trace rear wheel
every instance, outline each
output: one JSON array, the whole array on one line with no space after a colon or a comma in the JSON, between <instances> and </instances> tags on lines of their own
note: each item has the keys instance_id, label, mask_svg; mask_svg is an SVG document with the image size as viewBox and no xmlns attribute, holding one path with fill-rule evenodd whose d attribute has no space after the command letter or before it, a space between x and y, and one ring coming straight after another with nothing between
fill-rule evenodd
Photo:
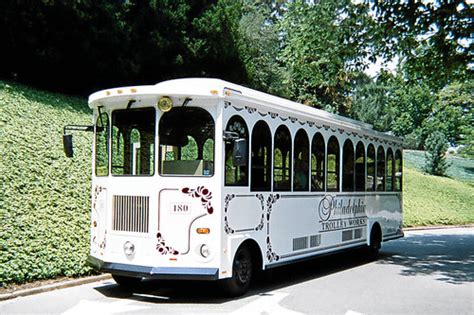
<instances>
[{"instance_id":1,"label":"rear wheel","mask_svg":"<svg viewBox=\"0 0 474 315\"><path fill-rule=\"evenodd\" d=\"M112 276L116 283L123 287L127 288L131 288L135 287L141 282L142 278L138 278L134 277L124 276L112 274Z\"/></svg>"},{"instance_id":2,"label":"rear wheel","mask_svg":"<svg viewBox=\"0 0 474 315\"><path fill-rule=\"evenodd\" d=\"M240 296L244 294L248 291L252 277L253 273L253 265L252 258L250 252L246 246L239 248L235 255L233 263L232 273L232 277L223 281L224 288L227 294L232 297Z\"/></svg>"},{"instance_id":3,"label":"rear wheel","mask_svg":"<svg viewBox=\"0 0 474 315\"><path fill-rule=\"evenodd\" d=\"M370 244L368 247L368 258L372 261L374 261L378 259L379 255L379 251L381 247L381 242L382 240L380 227L377 225L372 228L370 240Z\"/></svg>"}]
</instances>

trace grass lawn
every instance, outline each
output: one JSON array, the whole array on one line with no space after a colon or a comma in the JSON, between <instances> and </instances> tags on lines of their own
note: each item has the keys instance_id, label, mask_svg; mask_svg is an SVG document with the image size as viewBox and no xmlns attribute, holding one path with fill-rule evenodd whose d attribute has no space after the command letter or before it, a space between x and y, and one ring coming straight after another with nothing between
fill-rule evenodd
<instances>
[{"instance_id":1,"label":"grass lawn","mask_svg":"<svg viewBox=\"0 0 474 315\"><path fill-rule=\"evenodd\" d=\"M434 176L425 174L412 167L404 166L404 186L403 190L404 210L404 223L406 227L418 226L463 224L474 223L474 186L468 183L455 180L451 178Z\"/></svg>"}]
</instances>

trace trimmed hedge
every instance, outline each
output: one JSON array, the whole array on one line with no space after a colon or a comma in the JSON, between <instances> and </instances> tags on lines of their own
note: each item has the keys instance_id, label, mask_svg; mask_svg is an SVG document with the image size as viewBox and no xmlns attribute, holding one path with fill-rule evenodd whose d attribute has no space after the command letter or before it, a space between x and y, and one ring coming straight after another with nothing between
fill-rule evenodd
<instances>
[{"instance_id":1,"label":"trimmed hedge","mask_svg":"<svg viewBox=\"0 0 474 315\"><path fill-rule=\"evenodd\" d=\"M75 157L71 159L65 157L62 148L62 127L67 124L91 124L91 112L85 100L48 93L12 83L0 81L0 158L0 217L2 225L0 231L0 284L4 286L10 283L17 283L60 276L77 276L91 273L91 269L85 264L89 251L91 148L92 134L78 132L74 133Z\"/></svg>"}]
</instances>

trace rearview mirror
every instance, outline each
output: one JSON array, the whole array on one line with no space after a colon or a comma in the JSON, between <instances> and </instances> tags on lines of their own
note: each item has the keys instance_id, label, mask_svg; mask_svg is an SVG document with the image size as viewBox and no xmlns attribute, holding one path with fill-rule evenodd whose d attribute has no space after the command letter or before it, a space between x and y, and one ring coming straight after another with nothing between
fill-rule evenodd
<instances>
[{"instance_id":1,"label":"rearview mirror","mask_svg":"<svg viewBox=\"0 0 474 315\"><path fill-rule=\"evenodd\" d=\"M73 144L72 135L65 135L67 134L63 135L63 146L66 157L72 158L73 156Z\"/></svg>"},{"instance_id":2,"label":"rearview mirror","mask_svg":"<svg viewBox=\"0 0 474 315\"><path fill-rule=\"evenodd\" d=\"M245 139L239 138L241 139L237 139L234 141L233 150L233 162L234 166L246 166L247 162L247 140Z\"/></svg>"}]
</instances>

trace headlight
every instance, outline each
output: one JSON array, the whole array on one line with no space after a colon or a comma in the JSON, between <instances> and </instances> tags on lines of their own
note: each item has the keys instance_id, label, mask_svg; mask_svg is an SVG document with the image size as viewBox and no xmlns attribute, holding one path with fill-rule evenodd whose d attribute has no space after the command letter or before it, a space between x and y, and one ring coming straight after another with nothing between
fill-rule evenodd
<instances>
[{"instance_id":1,"label":"headlight","mask_svg":"<svg viewBox=\"0 0 474 315\"><path fill-rule=\"evenodd\" d=\"M135 251L135 246L130 242L128 241L124 244L123 249L124 247L124 252L127 257L132 257Z\"/></svg>"},{"instance_id":2,"label":"headlight","mask_svg":"<svg viewBox=\"0 0 474 315\"><path fill-rule=\"evenodd\" d=\"M173 103L172 99L166 96L164 96L160 98L158 102L158 108L163 112L168 112L173 107Z\"/></svg>"},{"instance_id":3,"label":"headlight","mask_svg":"<svg viewBox=\"0 0 474 315\"><path fill-rule=\"evenodd\" d=\"M210 250L209 246L205 244L203 244L200 249L200 251L201 255L205 258L209 257L211 253Z\"/></svg>"}]
</instances>

